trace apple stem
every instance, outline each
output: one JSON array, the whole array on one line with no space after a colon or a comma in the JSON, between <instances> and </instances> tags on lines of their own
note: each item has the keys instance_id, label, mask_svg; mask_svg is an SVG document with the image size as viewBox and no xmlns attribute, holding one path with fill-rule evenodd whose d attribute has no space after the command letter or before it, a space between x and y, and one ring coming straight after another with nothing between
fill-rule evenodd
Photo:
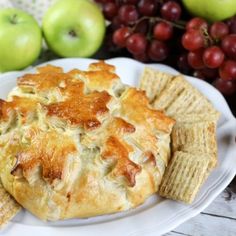
<instances>
[{"instance_id":1,"label":"apple stem","mask_svg":"<svg viewBox=\"0 0 236 236\"><path fill-rule=\"evenodd\" d=\"M13 24L17 24L17 15L15 13L10 20L11 23Z\"/></svg>"},{"instance_id":2,"label":"apple stem","mask_svg":"<svg viewBox=\"0 0 236 236\"><path fill-rule=\"evenodd\" d=\"M74 30L70 30L72 31L69 31L69 35L73 37L76 37L77 35L75 31Z\"/></svg>"}]
</instances>

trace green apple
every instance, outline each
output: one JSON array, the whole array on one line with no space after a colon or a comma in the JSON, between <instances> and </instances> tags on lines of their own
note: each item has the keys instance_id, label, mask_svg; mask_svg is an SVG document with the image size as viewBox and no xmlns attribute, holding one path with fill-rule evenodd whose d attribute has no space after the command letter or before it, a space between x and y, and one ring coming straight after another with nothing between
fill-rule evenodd
<instances>
[{"instance_id":1,"label":"green apple","mask_svg":"<svg viewBox=\"0 0 236 236\"><path fill-rule=\"evenodd\" d=\"M236 14L236 0L183 0L182 2L186 8L192 15L202 17L212 22L215 21L219 21L224 20Z\"/></svg>"},{"instance_id":2,"label":"green apple","mask_svg":"<svg viewBox=\"0 0 236 236\"><path fill-rule=\"evenodd\" d=\"M43 19L43 32L47 43L50 49L55 53L60 56L65 57L88 57L94 54L98 49L101 45L105 34L105 21L103 16L100 10L96 4L88 0L59 0L53 5L49 8L45 15Z\"/></svg>"},{"instance_id":3,"label":"green apple","mask_svg":"<svg viewBox=\"0 0 236 236\"><path fill-rule=\"evenodd\" d=\"M0 10L0 72L23 69L31 64L36 60L40 53L41 49L42 39L42 35L41 30L36 21L32 16L26 13L21 10L13 8L9 8Z\"/></svg>"}]
</instances>

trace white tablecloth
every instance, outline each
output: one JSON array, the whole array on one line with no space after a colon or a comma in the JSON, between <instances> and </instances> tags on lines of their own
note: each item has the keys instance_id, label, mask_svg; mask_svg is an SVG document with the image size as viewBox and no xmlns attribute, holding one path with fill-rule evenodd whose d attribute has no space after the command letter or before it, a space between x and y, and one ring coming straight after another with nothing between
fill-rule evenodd
<instances>
[{"instance_id":1,"label":"white tablecloth","mask_svg":"<svg viewBox=\"0 0 236 236\"><path fill-rule=\"evenodd\" d=\"M34 16L37 21L41 24L41 21L44 14L50 5L52 5L55 0L0 0L0 9L5 8L13 7L21 9L29 13Z\"/></svg>"}]
</instances>

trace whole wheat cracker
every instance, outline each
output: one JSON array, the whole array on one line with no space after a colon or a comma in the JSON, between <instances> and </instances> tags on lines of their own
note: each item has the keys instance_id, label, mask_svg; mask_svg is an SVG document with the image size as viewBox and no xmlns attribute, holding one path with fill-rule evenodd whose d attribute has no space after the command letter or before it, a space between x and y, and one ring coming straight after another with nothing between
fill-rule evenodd
<instances>
[{"instance_id":1,"label":"whole wheat cracker","mask_svg":"<svg viewBox=\"0 0 236 236\"><path fill-rule=\"evenodd\" d=\"M142 75L142 79L140 81L139 88L143 90L145 90L147 96L149 100L149 101L153 101L162 91L169 82L174 76L170 74L159 71L156 71L149 67L145 67L144 71Z\"/></svg>"},{"instance_id":2,"label":"whole wheat cracker","mask_svg":"<svg viewBox=\"0 0 236 236\"><path fill-rule=\"evenodd\" d=\"M154 108L163 110L169 115L175 118L180 114L190 114L194 113L196 114L207 113L211 114L211 113L215 114L216 111L212 104L208 100L205 96L204 96L188 82L184 79L185 78L181 75L175 77L168 83L166 87L161 93L153 102Z\"/></svg>"},{"instance_id":3,"label":"whole wheat cracker","mask_svg":"<svg viewBox=\"0 0 236 236\"><path fill-rule=\"evenodd\" d=\"M1 228L7 224L21 209L21 207L10 195L4 188L0 182L0 228Z\"/></svg>"},{"instance_id":4,"label":"whole wheat cracker","mask_svg":"<svg viewBox=\"0 0 236 236\"><path fill-rule=\"evenodd\" d=\"M148 89L149 100L152 106L157 109L165 111L169 115L176 119L176 124L173 129L172 136L172 152L174 152L174 156L163 177L160 192L161 195L173 199L188 202L192 202L201 185L206 179L212 169L216 166L217 162L216 126L217 121L219 117L219 113L208 100L208 99L184 79L183 75L174 76L170 79L166 79L163 75L160 77L159 72L150 68L145 70L140 83L144 89ZM181 185L176 185L176 181L183 176L187 174L183 168L186 163L186 168L195 168L192 174L201 173L200 178L197 182L192 181L192 186L186 189L186 195L181 194L183 186ZM182 160L178 156L184 156ZM198 160L200 156L203 160ZM176 171L175 175L172 171ZM195 163L197 159L199 162Z\"/></svg>"},{"instance_id":5,"label":"whole wheat cracker","mask_svg":"<svg viewBox=\"0 0 236 236\"><path fill-rule=\"evenodd\" d=\"M216 166L217 162L217 146L215 134L216 134L216 127L214 122L208 122L188 123L184 123L178 122L174 127L171 135L172 137L172 150L173 152L178 151L182 151L195 154L198 153L204 153L209 154L210 158L209 166L209 170L214 168Z\"/></svg>"},{"instance_id":6,"label":"whole wheat cracker","mask_svg":"<svg viewBox=\"0 0 236 236\"><path fill-rule=\"evenodd\" d=\"M178 75L176 76L153 69L149 67L146 67L141 77L140 84L139 88L145 90L150 102L154 108L160 110L164 110L166 113L174 118L176 118L182 114L199 114L206 113L211 115L217 118L219 114L207 98L203 95L186 80L185 80L183 75Z\"/></svg>"},{"instance_id":7,"label":"whole wheat cracker","mask_svg":"<svg viewBox=\"0 0 236 236\"><path fill-rule=\"evenodd\" d=\"M187 203L192 203L201 186L209 172L208 173L207 167L209 163L209 159L204 153L200 154L193 154L182 152L175 152L169 164L166 169L159 191L160 196L180 201Z\"/></svg>"}]
</instances>

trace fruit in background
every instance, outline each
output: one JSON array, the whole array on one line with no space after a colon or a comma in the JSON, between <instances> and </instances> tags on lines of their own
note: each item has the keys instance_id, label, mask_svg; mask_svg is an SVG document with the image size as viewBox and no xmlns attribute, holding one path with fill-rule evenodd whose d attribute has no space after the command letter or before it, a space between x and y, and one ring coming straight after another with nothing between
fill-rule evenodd
<instances>
[{"instance_id":1,"label":"fruit in background","mask_svg":"<svg viewBox=\"0 0 236 236\"><path fill-rule=\"evenodd\" d=\"M133 54L141 54L145 52L147 45L147 41L144 35L143 35L139 33L135 33L127 38L126 42L126 46L129 52Z\"/></svg>"},{"instance_id":2,"label":"fruit in background","mask_svg":"<svg viewBox=\"0 0 236 236\"><path fill-rule=\"evenodd\" d=\"M212 24L210 28L210 34L212 38L213 36L213 39L219 40L223 38L225 36L229 34L229 28L226 23L220 22L216 22Z\"/></svg>"},{"instance_id":3,"label":"fruit in background","mask_svg":"<svg viewBox=\"0 0 236 236\"><path fill-rule=\"evenodd\" d=\"M153 29L153 34L154 38L161 41L165 41L171 39L173 35L173 29L172 25L165 22L160 22L156 24Z\"/></svg>"},{"instance_id":4,"label":"fruit in background","mask_svg":"<svg viewBox=\"0 0 236 236\"><path fill-rule=\"evenodd\" d=\"M165 19L171 21L175 21L180 19L182 11L180 6L177 2L173 1L169 1L167 2L162 6L161 11L161 16Z\"/></svg>"},{"instance_id":5,"label":"fruit in background","mask_svg":"<svg viewBox=\"0 0 236 236\"><path fill-rule=\"evenodd\" d=\"M138 9L141 14L141 15L146 16L151 16L155 15L156 12L158 7L158 3L157 1L149 0L140 0L138 4Z\"/></svg>"},{"instance_id":6,"label":"fruit in background","mask_svg":"<svg viewBox=\"0 0 236 236\"><path fill-rule=\"evenodd\" d=\"M204 47L204 36L200 31L196 30L189 30L191 31L187 31L182 37L182 44L184 48L190 51L193 51L201 48Z\"/></svg>"},{"instance_id":7,"label":"fruit in background","mask_svg":"<svg viewBox=\"0 0 236 236\"><path fill-rule=\"evenodd\" d=\"M127 25L130 24L134 23L138 19L139 15L137 10L135 6L130 4L125 5L121 6L118 12L118 16L120 20L122 23Z\"/></svg>"},{"instance_id":8,"label":"fruit in background","mask_svg":"<svg viewBox=\"0 0 236 236\"><path fill-rule=\"evenodd\" d=\"M118 11L118 6L113 2L108 2L108 3L104 5L102 11L105 17L110 20L114 18L113 17L117 15Z\"/></svg>"},{"instance_id":9,"label":"fruit in background","mask_svg":"<svg viewBox=\"0 0 236 236\"><path fill-rule=\"evenodd\" d=\"M187 56L187 59L190 66L195 69L202 69L206 66L205 65L203 61L203 57L204 49L202 48L194 51L190 51Z\"/></svg>"},{"instance_id":10,"label":"fruit in background","mask_svg":"<svg viewBox=\"0 0 236 236\"><path fill-rule=\"evenodd\" d=\"M203 56L203 61L205 65L209 68L217 68L223 63L225 56L222 50L217 46L211 46L204 51Z\"/></svg>"},{"instance_id":11,"label":"fruit in background","mask_svg":"<svg viewBox=\"0 0 236 236\"><path fill-rule=\"evenodd\" d=\"M169 52L169 50L165 43L161 41L156 40L152 40L148 49L148 55L152 60L157 61L161 61L165 60L168 56Z\"/></svg>"},{"instance_id":12,"label":"fruit in background","mask_svg":"<svg viewBox=\"0 0 236 236\"><path fill-rule=\"evenodd\" d=\"M235 16L231 18L227 21L227 22L229 29L230 33L232 34L236 34L236 16Z\"/></svg>"},{"instance_id":13,"label":"fruit in background","mask_svg":"<svg viewBox=\"0 0 236 236\"><path fill-rule=\"evenodd\" d=\"M219 21L224 20L236 14L236 1L234 0L183 0L182 2L186 8L192 15L202 17L210 21Z\"/></svg>"},{"instance_id":14,"label":"fruit in background","mask_svg":"<svg viewBox=\"0 0 236 236\"><path fill-rule=\"evenodd\" d=\"M236 60L236 34L232 34L225 36L222 41L221 46L223 50L229 58Z\"/></svg>"},{"instance_id":15,"label":"fruit in background","mask_svg":"<svg viewBox=\"0 0 236 236\"><path fill-rule=\"evenodd\" d=\"M194 17L196 18L192 18L189 22L187 22L186 26L186 30L189 31L192 29L195 30L206 29L207 31L208 27L208 23L203 19L198 17Z\"/></svg>"},{"instance_id":16,"label":"fruit in background","mask_svg":"<svg viewBox=\"0 0 236 236\"><path fill-rule=\"evenodd\" d=\"M231 95L235 93L236 91L236 83L235 83L232 81L228 80L224 80L220 78L216 79L213 83L213 87L214 85L219 91L225 95Z\"/></svg>"},{"instance_id":17,"label":"fruit in background","mask_svg":"<svg viewBox=\"0 0 236 236\"><path fill-rule=\"evenodd\" d=\"M236 61L230 60L226 60L222 65L220 68L219 73L220 73L220 77L224 80L236 80Z\"/></svg>"},{"instance_id":18,"label":"fruit in background","mask_svg":"<svg viewBox=\"0 0 236 236\"><path fill-rule=\"evenodd\" d=\"M188 56L185 52L184 54L182 54L178 57L177 64L178 68L181 72L185 74L189 74L189 73L192 69L190 65L189 64L188 60Z\"/></svg>"},{"instance_id":19,"label":"fruit in background","mask_svg":"<svg viewBox=\"0 0 236 236\"><path fill-rule=\"evenodd\" d=\"M28 66L34 62L38 57L40 53L41 49L42 37L41 31L35 19L30 15L26 13L21 10L13 8L6 9L0 10L0 71L3 72L13 70L17 70L22 69Z\"/></svg>"},{"instance_id":20,"label":"fruit in background","mask_svg":"<svg viewBox=\"0 0 236 236\"><path fill-rule=\"evenodd\" d=\"M144 0L124 0L120 1L108 0L94 0L101 5L104 15L107 20L112 24L108 25L107 36L107 42L112 38L112 43L107 43L108 47L108 51L112 52L112 53L120 51L127 52L133 56L134 58L143 62L154 61L163 61L168 57L170 49L169 41L174 38L175 31L173 24L177 24L182 14L181 6L178 2L169 0L170 1ZM157 16L161 14L163 19ZM184 24L180 27L184 30Z\"/></svg>"},{"instance_id":21,"label":"fruit in background","mask_svg":"<svg viewBox=\"0 0 236 236\"><path fill-rule=\"evenodd\" d=\"M96 4L87 0L59 0L53 5L49 8L45 15L43 19L43 32L47 43L50 49L55 53L60 56L65 57L87 57L91 56L98 50L102 43L105 33L105 21L103 16L100 10L96 5Z\"/></svg>"},{"instance_id":22,"label":"fruit in background","mask_svg":"<svg viewBox=\"0 0 236 236\"><path fill-rule=\"evenodd\" d=\"M195 17L188 22L186 26L186 31L182 37L182 45L185 49L189 51L187 55L187 62L190 67L195 70L194 72L194 76L204 79L211 80L209 81L215 80L213 84L215 86L225 95L230 95L236 91L236 34L232 34L232 26L234 26L236 18L234 17L226 22L228 23L220 22L215 22L211 25L207 23L203 18Z\"/></svg>"},{"instance_id":23,"label":"fruit in background","mask_svg":"<svg viewBox=\"0 0 236 236\"><path fill-rule=\"evenodd\" d=\"M211 23L205 19L200 17L195 17L191 18L186 21L181 18L186 15L184 9L178 0L167 0L163 1L155 0L123 0L119 1L111 0L94 0L98 2L103 10L105 18L112 23L107 26L107 50L111 53L123 56L129 56L142 62L160 62L165 61L168 65L176 67L183 73L193 75L199 78L206 80L211 83L214 81L217 88L226 95L235 93L236 83L235 73L236 69L236 15L224 22L218 21ZM202 1L195 0L197 3ZM215 3L220 0L214 0Z\"/></svg>"},{"instance_id":24,"label":"fruit in background","mask_svg":"<svg viewBox=\"0 0 236 236\"><path fill-rule=\"evenodd\" d=\"M128 37L129 37L131 33L130 34L130 29L127 27L121 27L123 28L119 28L118 31L117 29L113 35L113 41L117 46L121 47L121 48L126 46L126 41Z\"/></svg>"}]
</instances>

